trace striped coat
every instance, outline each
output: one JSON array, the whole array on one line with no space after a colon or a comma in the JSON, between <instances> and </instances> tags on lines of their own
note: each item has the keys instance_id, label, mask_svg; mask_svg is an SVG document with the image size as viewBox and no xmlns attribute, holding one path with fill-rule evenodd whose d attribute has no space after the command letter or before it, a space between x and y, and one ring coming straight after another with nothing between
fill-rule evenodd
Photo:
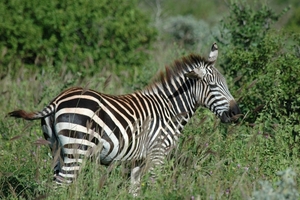
<instances>
[{"instance_id":1,"label":"striped coat","mask_svg":"<svg viewBox=\"0 0 300 200\"><path fill-rule=\"evenodd\" d=\"M214 66L218 53L217 45L213 44L208 60L198 55L191 55L178 60L170 67L166 67L166 72L160 74L156 81L142 90L131 94L115 96L101 93L89 89L76 87L68 89L60 94L41 111L35 112L27 112L19 109L8 114L12 116L30 120L41 119L44 136L50 143L55 165L54 175L58 183L71 182L75 179L84 158L96 155L97 160L102 164L107 165L116 160L127 161L137 161L132 168L131 177L132 185L138 185L143 171L146 165L138 161L150 160L149 169L152 170L154 166L162 164L165 157L171 149L175 146L183 128L199 106L204 106L208 108L220 118L222 122L229 122L241 113L239 108L229 91L225 79Z\"/></svg>"}]
</instances>

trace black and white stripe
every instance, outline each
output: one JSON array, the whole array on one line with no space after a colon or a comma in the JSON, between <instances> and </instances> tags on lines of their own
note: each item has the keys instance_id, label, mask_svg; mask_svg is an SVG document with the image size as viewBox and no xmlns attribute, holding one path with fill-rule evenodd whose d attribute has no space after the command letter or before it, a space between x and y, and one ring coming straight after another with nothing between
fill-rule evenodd
<instances>
[{"instance_id":1,"label":"black and white stripe","mask_svg":"<svg viewBox=\"0 0 300 200\"><path fill-rule=\"evenodd\" d=\"M176 144L182 130L184 126L192 116L198 107L202 105L208 108L220 118L222 122L230 122L234 115L241 114L239 109L228 89L225 79L214 66L217 56L218 46L214 43L208 60L198 55L190 55L174 62L173 67L166 67L166 74L161 74L157 81L151 84L144 89L131 94L116 96L104 94L86 88L72 88L60 93L43 111L28 113L20 109L9 113L10 116L23 118L28 120L41 119L45 138L49 141L55 164L55 177L58 182L71 182L75 179L84 158L97 155L101 164L109 165L113 160L128 161L141 161L146 158L151 160L150 169L157 165L162 164L165 156ZM134 186L138 184L144 165L137 165L132 168L131 181Z\"/></svg>"}]
</instances>

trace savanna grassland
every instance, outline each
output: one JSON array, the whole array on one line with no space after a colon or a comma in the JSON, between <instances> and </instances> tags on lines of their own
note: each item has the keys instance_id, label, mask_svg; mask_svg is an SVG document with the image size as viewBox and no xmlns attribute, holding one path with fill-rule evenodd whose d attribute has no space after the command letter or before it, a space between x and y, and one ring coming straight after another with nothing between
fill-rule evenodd
<instances>
[{"instance_id":1,"label":"savanna grassland","mask_svg":"<svg viewBox=\"0 0 300 200\"><path fill-rule=\"evenodd\" d=\"M0 3L0 145L0 199L134 199L128 192L129 183L127 166L122 163L116 163L106 167L87 161L77 181L68 187L55 188L52 182L52 161L50 150L44 141L39 121L27 121L9 118L5 115L14 109L40 110L64 89L73 86L87 87L110 94L121 94L133 92L146 86L165 65L171 64L174 60L192 52L207 56L213 42L218 42L219 54L217 66L225 76L230 90L239 104L243 114L235 124L224 124L208 110L203 108L199 109L184 130L178 146L172 153L163 167L157 170L157 179L153 182L149 181L149 173L142 178L141 193L136 199L292 199L299 199L300 149L299 139L300 129L300 28L299 2L274 0L266 3L254 3L246 1L207 1L185 0L148 1L94 0L73 2L53 0L46 3L36 0L29 1L9 1Z\"/></svg>"}]
</instances>

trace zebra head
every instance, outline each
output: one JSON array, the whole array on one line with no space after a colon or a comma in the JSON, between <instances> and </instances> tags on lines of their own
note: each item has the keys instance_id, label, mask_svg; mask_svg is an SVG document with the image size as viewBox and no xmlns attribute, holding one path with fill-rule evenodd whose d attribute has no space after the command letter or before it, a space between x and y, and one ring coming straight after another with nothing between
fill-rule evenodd
<instances>
[{"instance_id":1,"label":"zebra head","mask_svg":"<svg viewBox=\"0 0 300 200\"><path fill-rule=\"evenodd\" d=\"M207 60L204 59L204 62L200 62L195 65L193 69L185 74L185 76L191 79L196 81L196 92L195 96L197 100L198 105L202 105L208 108L221 119L221 122L225 123L235 121L241 112L236 102L230 92L227 85L226 81L224 77L214 66L216 60L218 55L218 48L215 42L212 46L211 51Z\"/></svg>"}]
</instances>

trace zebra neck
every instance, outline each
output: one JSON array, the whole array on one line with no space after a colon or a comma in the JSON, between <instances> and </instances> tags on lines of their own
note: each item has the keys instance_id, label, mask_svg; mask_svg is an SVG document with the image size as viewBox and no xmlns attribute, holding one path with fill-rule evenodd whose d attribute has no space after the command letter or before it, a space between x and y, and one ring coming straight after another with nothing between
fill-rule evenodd
<instances>
[{"instance_id":1,"label":"zebra neck","mask_svg":"<svg viewBox=\"0 0 300 200\"><path fill-rule=\"evenodd\" d=\"M174 109L174 114L172 120L177 129L181 132L181 131L195 112L196 108L196 104L191 101L190 100L188 96L180 95L176 96L169 96L169 98L168 99Z\"/></svg>"},{"instance_id":2,"label":"zebra neck","mask_svg":"<svg viewBox=\"0 0 300 200\"><path fill-rule=\"evenodd\" d=\"M160 104L163 104L164 110L165 108L165 112L169 113L168 118L173 127L180 131L181 131L186 124L195 112L198 107L197 102L195 98L195 90L194 92L196 82L185 78L180 79L176 80L173 79L168 81L163 84L158 84L153 87L149 87L141 93L148 95L152 95L158 97L160 100Z\"/></svg>"}]
</instances>

